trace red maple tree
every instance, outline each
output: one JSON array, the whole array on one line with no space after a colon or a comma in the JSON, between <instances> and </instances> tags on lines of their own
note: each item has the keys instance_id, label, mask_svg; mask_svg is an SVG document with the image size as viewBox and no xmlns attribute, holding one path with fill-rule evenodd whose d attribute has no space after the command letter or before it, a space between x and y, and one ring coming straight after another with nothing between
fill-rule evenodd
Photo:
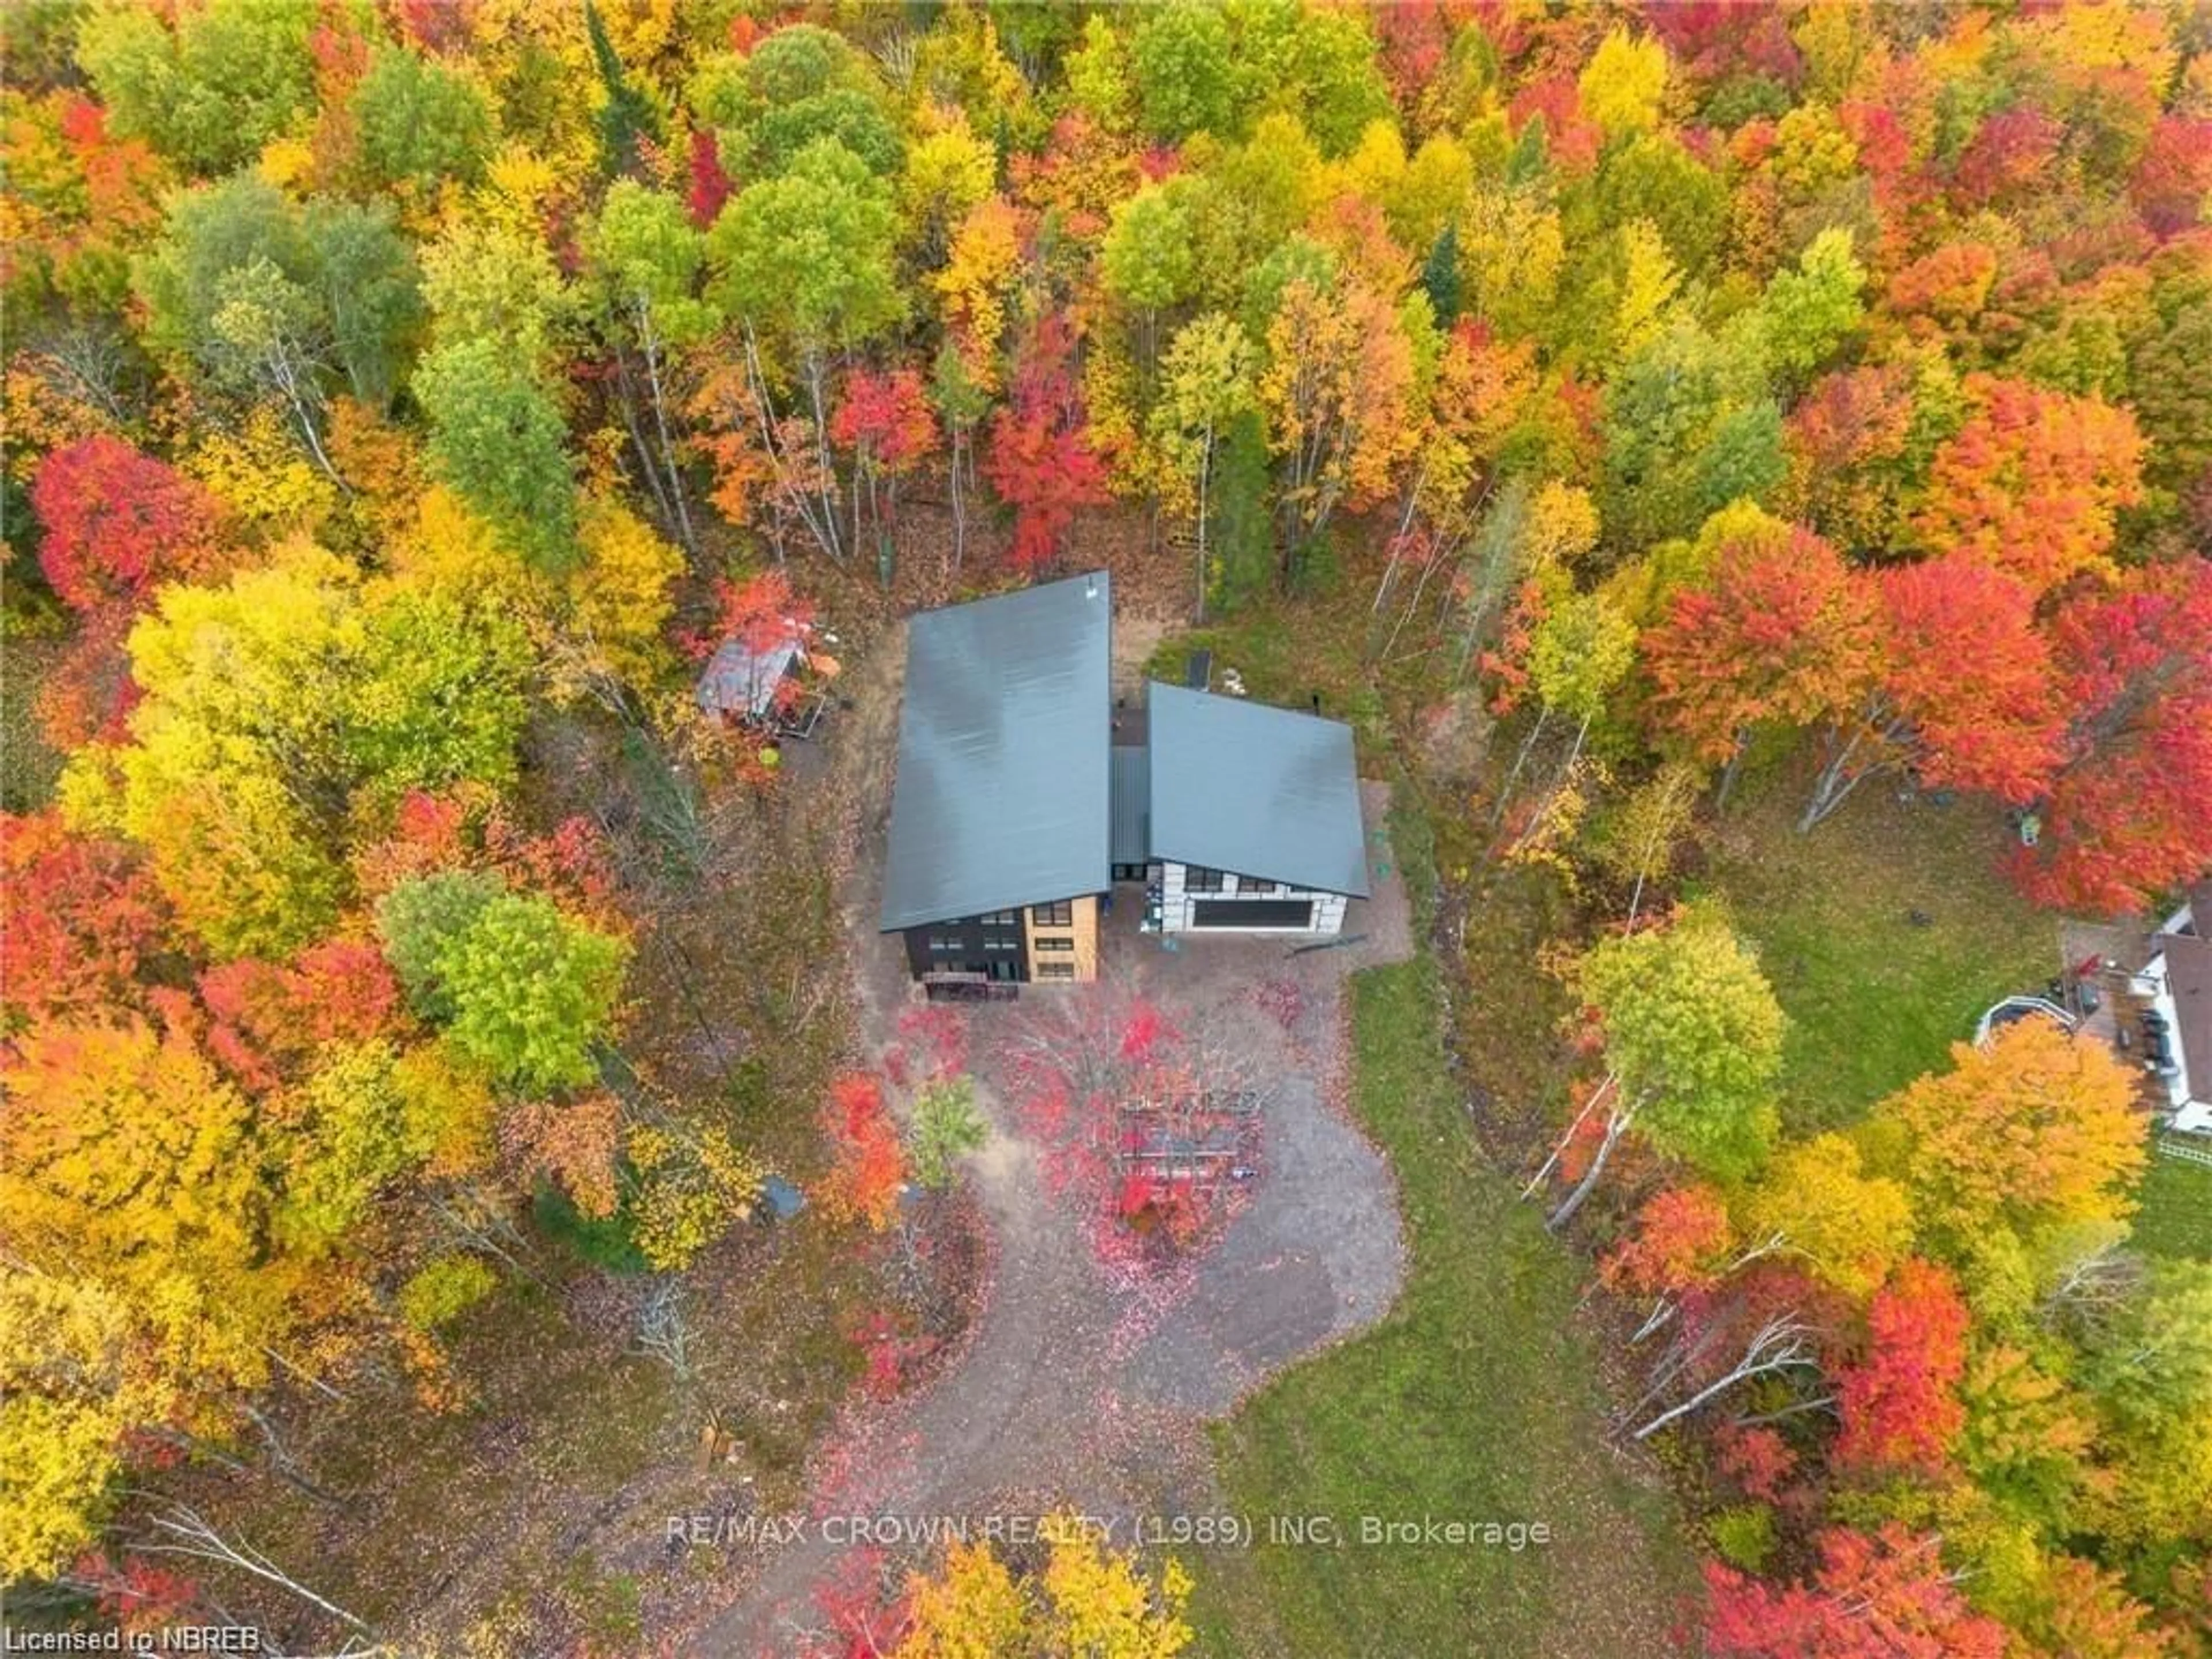
<instances>
[{"instance_id":1,"label":"red maple tree","mask_svg":"<svg viewBox=\"0 0 2212 1659\"><path fill-rule=\"evenodd\" d=\"M73 835L52 811L29 817L0 813L0 870L8 894L6 924L0 927L0 1008L36 1017L83 1015L136 1002L141 965L162 948L169 921L166 904L131 849L119 843Z\"/></svg>"},{"instance_id":2,"label":"red maple tree","mask_svg":"<svg viewBox=\"0 0 2212 1659\"><path fill-rule=\"evenodd\" d=\"M1703 1650L1712 1659L2002 1659L2008 1645L2004 1627L1972 1610L1943 1570L1934 1536L1916 1536L1893 1522L1872 1535L1845 1528L1831 1528L1818 1540L1820 1564L1811 1583L1775 1587L1713 1562L1704 1567L1709 1601Z\"/></svg>"},{"instance_id":3,"label":"red maple tree","mask_svg":"<svg viewBox=\"0 0 2212 1659\"><path fill-rule=\"evenodd\" d=\"M1886 626L1884 683L1887 694L1916 734L1914 764L1925 782L1986 793L2014 803L2033 798L2055 764L2063 717L2055 696L2049 647L2035 625L2033 597L2023 583L1972 560L1951 556L1893 568L1882 574L1880 586Z\"/></svg>"},{"instance_id":4,"label":"red maple tree","mask_svg":"<svg viewBox=\"0 0 2212 1659\"><path fill-rule=\"evenodd\" d=\"M88 611L113 601L134 599L151 584L167 575L191 574L201 568L215 551L221 522L220 507L208 492L162 462L112 436L97 434L51 452L41 462L31 486L31 502L45 533L40 545L40 564L56 595L76 611Z\"/></svg>"},{"instance_id":5,"label":"red maple tree","mask_svg":"<svg viewBox=\"0 0 2212 1659\"><path fill-rule=\"evenodd\" d=\"M1873 672L1877 635L1872 594L1827 542L1808 531L1793 528L1786 537L1751 538L1723 546L1710 581L1677 592L1665 617L1644 635L1640 648L1655 687L1652 711L1661 727L1704 758L1717 762L1733 758L1753 728L1771 721L1801 726L1834 717L1856 704Z\"/></svg>"},{"instance_id":6,"label":"red maple tree","mask_svg":"<svg viewBox=\"0 0 2212 1659\"><path fill-rule=\"evenodd\" d=\"M2062 763L2042 811L2044 834L2014 857L2014 872L2030 894L2044 902L2114 913L2138 911L2159 892L2212 868L2212 564L2190 558L2140 569L2112 588L2080 596L2059 611L2051 628L2060 676L2059 703L2069 714Z\"/></svg>"},{"instance_id":7,"label":"red maple tree","mask_svg":"<svg viewBox=\"0 0 2212 1659\"><path fill-rule=\"evenodd\" d=\"M1064 314L1052 313L1042 319L1018 356L1008 403L994 417L982 469L997 495L1016 512L1011 560L1020 571L1033 572L1057 556L1077 509L1107 500L1105 466L1091 446L1084 406L1073 368L1075 333Z\"/></svg>"},{"instance_id":8,"label":"red maple tree","mask_svg":"<svg viewBox=\"0 0 2212 1659\"><path fill-rule=\"evenodd\" d=\"M907 1179L904 1152L878 1079L866 1073L844 1073L834 1080L822 1112L822 1126L834 1159L820 1191L824 1209L841 1219L862 1221L878 1232L888 1227L896 1214L900 1192Z\"/></svg>"},{"instance_id":9,"label":"red maple tree","mask_svg":"<svg viewBox=\"0 0 2212 1659\"><path fill-rule=\"evenodd\" d=\"M1942 1468L1949 1443L1964 1422L1964 1409L1955 1393L1966 1364L1965 1340L1971 1317L1948 1271L1917 1259L1906 1261L1873 1297L1867 1313L1868 1350L1863 1361L1841 1371L1836 1388L1844 1425L1833 1453L1839 1466L1934 1470Z\"/></svg>"}]
</instances>

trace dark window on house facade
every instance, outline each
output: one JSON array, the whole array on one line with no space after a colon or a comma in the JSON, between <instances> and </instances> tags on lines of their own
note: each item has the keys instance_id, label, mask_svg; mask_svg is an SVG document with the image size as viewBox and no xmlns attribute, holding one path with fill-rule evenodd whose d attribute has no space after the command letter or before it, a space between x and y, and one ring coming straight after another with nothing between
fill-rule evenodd
<instances>
[{"instance_id":1,"label":"dark window on house facade","mask_svg":"<svg viewBox=\"0 0 2212 1659\"><path fill-rule=\"evenodd\" d=\"M1218 893L1224 890L1224 872L1198 866L1188 866L1185 870L1184 886L1186 891L1193 893Z\"/></svg>"},{"instance_id":2,"label":"dark window on house facade","mask_svg":"<svg viewBox=\"0 0 2212 1659\"><path fill-rule=\"evenodd\" d=\"M1066 900L1052 903L1030 906L1030 918L1033 924L1042 927L1065 927L1073 926L1073 900Z\"/></svg>"},{"instance_id":3,"label":"dark window on house facade","mask_svg":"<svg viewBox=\"0 0 2212 1659\"><path fill-rule=\"evenodd\" d=\"M1200 900L1193 906L1192 925L1197 928L1249 929L1311 929L1314 905L1310 899L1244 901Z\"/></svg>"},{"instance_id":4,"label":"dark window on house facade","mask_svg":"<svg viewBox=\"0 0 2212 1659\"><path fill-rule=\"evenodd\" d=\"M983 914L978 919L979 922L985 927L1018 927L1019 923L1018 911L1008 909Z\"/></svg>"},{"instance_id":5,"label":"dark window on house facade","mask_svg":"<svg viewBox=\"0 0 2212 1659\"><path fill-rule=\"evenodd\" d=\"M1237 889L1238 893L1247 895L1270 895L1279 891L1279 884L1273 881L1239 876Z\"/></svg>"},{"instance_id":6,"label":"dark window on house facade","mask_svg":"<svg viewBox=\"0 0 2212 1659\"><path fill-rule=\"evenodd\" d=\"M1018 948L1018 940L1011 938L987 935L982 941L983 949L988 951L1012 951Z\"/></svg>"},{"instance_id":7,"label":"dark window on house facade","mask_svg":"<svg viewBox=\"0 0 2212 1659\"><path fill-rule=\"evenodd\" d=\"M1073 939L1041 938L1033 941L1033 948L1039 952L1073 952L1075 947Z\"/></svg>"},{"instance_id":8,"label":"dark window on house facade","mask_svg":"<svg viewBox=\"0 0 2212 1659\"><path fill-rule=\"evenodd\" d=\"M1062 962L1048 962L1037 964L1036 969L1036 976L1041 980L1072 980L1074 976L1074 963Z\"/></svg>"}]
</instances>

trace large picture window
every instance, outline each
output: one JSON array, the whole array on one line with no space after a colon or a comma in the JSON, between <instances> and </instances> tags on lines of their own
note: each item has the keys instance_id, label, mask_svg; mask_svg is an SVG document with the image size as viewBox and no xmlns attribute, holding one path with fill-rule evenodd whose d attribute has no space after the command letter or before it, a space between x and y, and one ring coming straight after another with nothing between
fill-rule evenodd
<instances>
[{"instance_id":1,"label":"large picture window","mask_svg":"<svg viewBox=\"0 0 2212 1659\"><path fill-rule=\"evenodd\" d=\"M1030 918L1033 924L1041 927L1066 927L1073 926L1073 900L1064 900L1058 902L1030 906Z\"/></svg>"},{"instance_id":2,"label":"large picture window","mask_svg":"<svg viewBox=\"0 0 2212 1659\"><path fill-rule=\"evenodd\" d=\"M1196 866L1186 866L1184 884L1185 890L1193 893L1218 893L1224 890L1224 872L1218 870Z\"/></svg>"}]
</instances>

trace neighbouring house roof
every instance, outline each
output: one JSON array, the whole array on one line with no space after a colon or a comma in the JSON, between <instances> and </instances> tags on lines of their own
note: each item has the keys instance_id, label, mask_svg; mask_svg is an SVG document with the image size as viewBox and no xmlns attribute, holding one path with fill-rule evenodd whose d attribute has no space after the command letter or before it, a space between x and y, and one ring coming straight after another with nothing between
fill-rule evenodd
<instances>
[{"instance_id":1,"label":"neighbouring house roof","mask_svg":"<svg viewBox=\"0 0 2212 1659\"><path fill-rule=\"evenodd\" d=\"M2157 941L2164 955L2167 991L2173 1005L2173 1036L2190 1098L2212 1104L2212 937L2205 937L2206 927L2212 922L2212 891L2201 896L2193 893L2191 908L2196 919L2189 931L2163 933Z\"/></svg>"},{"instance_id":2,"label":"neighbouring house roof","mask_svg":"<svg viewBox=\"0 0 2212 1659\"><path fill-rule=\"evenodd\" d=\"M915 616L910 622L881 927L885 931L1103 890L1109 885L1109 704L1110 582L1102 572Z\"/></svg>"},{"instance_id":3,"label":"neighbouring house roof","mask_svg":"<svg viewBox=\"0 0 2212 1659\"><path fill-rule=\"evenodd\" d=\"M801 643L795 630L790 636L756 647L736 636L723 641L711 657L696 690L698 705L705 713L756 718L765 714L774 702L780 683L801 655Z\"/></svg>"},{"instance_id":4,"label":"neighbouring house roof","mask_svg":"<svg viewBox=\"0 0 2212 1659\"><path fill-rule=\"evenodd\" d=\"M1110 860L1116 866L1139 865L1149 862L1150 778L1148 750L1144 747L1124 745L1112 749L1110 789L1111 810Z\"/></svg>"},{"instance_id":5,"label":"neighbouring house roof","mask_svg":"<svg viewBox=\"0 0 2212 1659\"><path fill-rule=\"evenodd\" d=\"M1318 890L1367 897L1370 891L1352 731L1340 721L1153 681L1149 687L1151 855Z\"/></svg>"}]
</instances>

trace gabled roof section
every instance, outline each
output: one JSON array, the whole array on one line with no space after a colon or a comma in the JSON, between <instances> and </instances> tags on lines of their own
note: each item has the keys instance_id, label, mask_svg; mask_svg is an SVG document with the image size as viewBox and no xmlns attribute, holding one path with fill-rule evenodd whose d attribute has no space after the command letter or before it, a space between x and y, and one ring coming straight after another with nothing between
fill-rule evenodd
<instances>
[{"instance_id":1,"label":"gabled roof section","mask_svg":"<svg viewBox=\"0 0 2212 1659\"><path fill-rule=\"evenodd\" d=\"M911 618L881 925L885 931L1103 890L1109 886L1110 583L1103 571L922 614Z\"/></svg>"},{"instance_id":2,"label":"gabled roof section","mask_svg":"<svg viewBox=\"0 0 2212 1659\"><path fill-rule=\"evenodd\" d=\"M1152 856L1319 890L1365 897L1370 892L1352 729L1339 721L1156 682L1149 686Z\"/></svg>"}]
</instances>

